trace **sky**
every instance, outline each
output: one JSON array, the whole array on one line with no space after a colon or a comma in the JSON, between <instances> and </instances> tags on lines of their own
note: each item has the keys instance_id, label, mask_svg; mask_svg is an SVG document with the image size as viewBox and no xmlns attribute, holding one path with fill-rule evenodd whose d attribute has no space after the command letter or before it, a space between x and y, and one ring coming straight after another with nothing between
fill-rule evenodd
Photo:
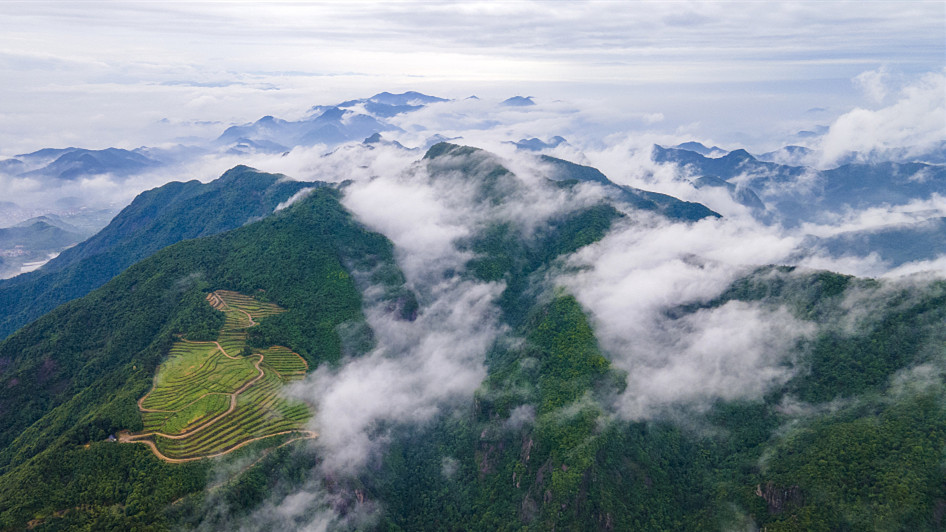
<instances>
[{"instance_id":1,"label":"sky","mask_svg":"<svg viewBox=\"0 0 946 532\"><path fill-rule=\"evenodd\" d=\"M508 1L492 2L167 2L3 1L0 5L0 144L0 155L9 156L46 147L128 148L216 136L229 124L249 122L267 114L289 119L301 117L309 107L389 91L415 90L448 98L534 96L538 102L565 101L609 118L608 131L642 129L666 132L692 132L694 137L769 149L798 131L828 124L853 109L883 107L898 89L931 72L942 72L946 64L946 7L943 2L728 2Z\"/></svg>"}]
</instances>

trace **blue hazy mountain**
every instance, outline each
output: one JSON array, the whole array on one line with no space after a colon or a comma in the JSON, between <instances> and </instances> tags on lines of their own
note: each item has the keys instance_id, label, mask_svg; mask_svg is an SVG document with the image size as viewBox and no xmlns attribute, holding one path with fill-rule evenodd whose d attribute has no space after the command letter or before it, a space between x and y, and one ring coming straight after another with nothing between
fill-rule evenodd
<instances>
[{"instance_id":1,"label":"blue hazy mountain","mask_svg":"<svg viewBox=\"0 0 946 532\"><path fill-rule=\"evenodd\" d=\"M712 154L718 154L722 155L726 153L726 151L716 146L708 147L699 142L694 141L690 141L679 144L674 148L696 152L705 156L709 156Z\"/></svg>"},{"instance_id":2,"label":"blue hazy mountain","mask_svg":"<svg viewBox=\"0 0 946 532\"><path fill-rule=\"evenodd\" d=\"M11 175L15 175L23 172L25 166L22 160L15 158L8 158L10 159L0 160L0 173Z\"/></svg>"},{"instance_id":3,"label":"blue hazy mountain","mask_svg":"<svg viewBox=\"0 0 946 532\"><path fill-rule=\"evenodd\" d=\"M348 141L361 140L377 132L397 130L396 126L384 123L369 115L335 106L319 110L321 112L309 118L297 121L287 121L270 116L266 116L251 124L229 127L215 142L220 146L253 144L272 150L286 151L294 146L308 146L317 144L336 145Z\"/></svg>"},{"instance_id":4,"label":"blue hazy mountain","mask_svg":"<svg viewBox=\"0 0 946 532\"><path fill-rule=\"evenodd\" d=\"M800 166L811 161L816 154L814 150L801 146L792 145L788 145L774 151L764 153L756 156L756 158L762 161L791 165Z\"/></svg>"},{"instance_id":5,"label":"blue hazy mountain","mask_svg":"<svg viewBox=\"0 0 946 532\"><path fill-rule=\"evenodd\" d=\"M89 236L80 229L53 216L40 216L22 222L14 226L0 229L0 255L5 260L0 267L0 278L6 278L19 274L25 268L36 268L67 247L72 246Z\"/></svg>"},{"instance_id":6,"label":"blue hazy mountain","mask_svg":"<svg viewBox=\"0 0 946 532\"><path fill-rule=\"evenodd\" d=\"M900 163L892 162L847 164L832 169L820 171L810 167L786 165L759 160L743 149L735 150L722 157L710 158L692 151L654 146L653 157L656 162L680 164L696 180L709 176L751 191L776 215L777 220L787 225L794 225L804 221L826 220L826 216L840 213L847 209L861 209L884 205L901 205L917 200L930 198L933 194L946 195L946 166L921 163Z\"/></svg>"},{"instance_id":7,"label":"blue hazy mountain","mask_svg":"<svg viewBox=\"0 0 946 532\"><path fill-rule=\"evenodd\" d=\"M400 114L417 110L429 104L434 103L448 101L447 99L432 96L413 91L408 91L400 94L394 94L387 92L382 92L368 98L350 100L341 103L336 106L345 109L363 105L365 110L376 117L387 118Z\"/></svg>"},{"instance_id":8,"label":"blue hazy mountain","mask_svg":"<svg viewBox=\"0 0 946 532\"><path fill-rule=\"evenodd\" d=\"M900 224L867 230L845 232L829 238L809 238L806 242L806 248L818 250L833 256L851 256L866 257L874 253L883 261L891 266L897 266L910 262L930 260L946 253L946 218L940 217L907 224Z\"/></svg>"},{"instance_id":9,"label":"blue hazy mountain","mask_svg":"<svg viewBox=\"0 0 946 532\"><path fill-rule=\"evenodd\" d=\"M72 180L82 176L106 174L123 177L159 167L163 164L138 152L115 148L109 148L101 150L93 150L71 147L63 149L44 149L28 154L21 154L2 162L3 170L7 173L24 177L49 177L66 180Z\"/></svg>"},{"instance_id":10,"label":"blue hazy mountain","mask_svg":"<svg viewBox=\"0 0 946 532\"><path fill-rule=\"evenodd\" d=\"M221 146L246 144L251 142L264 146L278 145L287 149L296 146L306 146L318 144L334 145L353 140L360 140L376 132L393 130L397 128L383 123L368 115L347 111L338 107L333 107L312 118L296 121L288 121L266 116L251 124L230 127L217 139L216 144Z\"/></svg>"},{"instance_id":11,"label":"blue hazy mountain","mask_svg":"<svg viewBox=\"0 0 946 532\"><path fill-rule=\"evenodd\" d=\"M663 163L674 163L684 166L688 166L699 175L714 175L728 181L733 178L743 175L765 175L769 179L784 181L797 177L805 173L806 169L801 167L795 167L762 161L757 159L743 149L734 150L721 157L711 158L694 151L677 148L664 148L660 146L654 146L653 157L656 162Z\"/></svg>"},{"instance_id":12,"label":"blue hazy mountain","mask_svg":"<svg viewBox=\"0 0 946 532\"><path fill-rule=\"evenodd\" d=\"M509 143L516 145L517 149L529 151L540 151L544 149L553 148L563 144L567 144L567 140L560 136L553 136L548 141L544 141L538 138L521 139L518 141Z\"/></svg>"},{"instance_id":13,"label":"blue hazy mountain","mask_svg":"<svg viewBox=\"0 0 946 532\"><path fill-rule=\"evenodd\" d=\"M501 105L506 106L532 106L536 104L533 100L533 97L513 96L501 102Z\"/></svg>"},{"instance_id":14,"label":"blue hazy mountain","mask_svg":"<svg viewBox=\"0 0 946 532\"><path fill-rule=\"evenodd\" d=\"M91 236L95 231L89 231L68 221L61 216L52 213L49 213L34 217L16 224L12 227L26 227L38 223L42 223L59 229L68 233L74 233L78 235Z\"/></svg>"},{"instance_id":15,"label":"blue hazy mountain","mask_svg":"<svg viewBox=\"0 0 946 532\"><path fill-rule=\"evenodd\" d=\"M383 138L380 133L376 133L363 140L362 145L366 146L373 149L378 146L389 146L404 150L413 151L418 151L418 148L407 148L398 141L391 141Z\"/></svg>"},{"instance_id":16,"label":"blue hazy mountain","mask_svg":"<svg viewBox=\"0 0 946 532\"><path fill-rule=\"evenodd\" d=\"M287 146L266 140L253 140L246 138L240 138L234 142L227 151L228 154L239 155L247 155L255 153L266 153L270 154L279 153L284 153L290 150Z\"/></svg>"},{"instance_id":17,"label":"blue hazy mountain","mask_svg":"<svg viewBox=\"0 0 946 532\"><path fill-rule=\"evenodd\" d=\"M691 181L696 188L723 188L727 190L730 196L738 203L761 213L765 210L765 205L755 192L746 187L741 187L726 181L716 176L702 176Z\"/></svg>"}]
</instances>

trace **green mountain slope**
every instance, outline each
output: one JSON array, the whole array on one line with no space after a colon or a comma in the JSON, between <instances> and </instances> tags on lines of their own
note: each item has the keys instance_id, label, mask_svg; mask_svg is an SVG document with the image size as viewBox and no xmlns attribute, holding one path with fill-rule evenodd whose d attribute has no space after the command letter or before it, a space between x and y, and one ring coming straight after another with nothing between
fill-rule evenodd
<instances>
[{"instance_id":1,"label":"green mountain slope","mask_svg":"<svg viewBox=\"0 0 946 532\"><path fill-rule=\"evenodd\" d=\"M159 511L177 497L203 487L208 465L201 463L171 466L160 463L144 446L102 442L108 435L124 429L142 429L136 401L150 389L154 373L178 334L198 340L223 326L220 315L203 301L208 290L227 289L256 295L289 310L262 320L249 336L251 346L283 345L302 355L311 367L338 360L343 349L357 349L357 341L370 346L370 333L345 339L351 345L343 346L336 328L345 323L349 332L363 321L360 296L346 267L371 272L375 282L389 286L389 298L402 304L411 297L399 287L402 279L393 262L391 246L384 237L362 230L337 202L338 193L324 188L298 204L270 218L221 235L178 243L139 263L89 295L62 306L0 343L0 511L0 528L18 528L34 517L48 518L55 512L78 508L75 519L116 519L126 527L161 521ZM110 513L116 504L124 506L117 517Z\"/></svg>"},{"instance_id":2,"label":"green mountain slope","mask_svg":"<svg viewBox=\"0 0 946 532\"><path fill-rule=\"evenodd\" d=\"M282 176L264 173L239 165L211 183L203 184L197 181L173 182L141 194L100 232L82 243L66 250L39 270L0 282L0 338L4 338L15 330L65 302L84 295L103 284L132 264L169 245L186 239L216 234L268 215L279 204L301 189L314 184L287 180Z\"/></svg>"},{"instance_id":3,"label":"green mountain slope","mask_svg":"<svg viewBox=\"0 0 946 532\"><path fill-rule=\"evenodd\" d=\"M943 321L946 317L946 283L907 285L891 292L877 283L831 274L765 269L735 283L719 301L752 301L791 306L795 314L824 324L809 345L801 345L798 376L758 401L717 401L708 412L679 412L678 417L631 423L607 414L608 398L621 391L625 381L599 352L591 327L576 301L565 294L537 306L521 329L526 342L516 349L495 351L489 358L489 375L473 404L473 416L446 415L433 426L403 434L384 461L385 469L360 479L369 492L390 506L379 528L386 530L480 529L513 530L728 530L755 525L771 530L943 530L946 501L946 401ZM853 327L843 323L849 296L876 310L873 316ZM443 463L452 463L452 475L445 476ZM679 309L681 317L696 309Z\"/></svg>"}]
</instances>

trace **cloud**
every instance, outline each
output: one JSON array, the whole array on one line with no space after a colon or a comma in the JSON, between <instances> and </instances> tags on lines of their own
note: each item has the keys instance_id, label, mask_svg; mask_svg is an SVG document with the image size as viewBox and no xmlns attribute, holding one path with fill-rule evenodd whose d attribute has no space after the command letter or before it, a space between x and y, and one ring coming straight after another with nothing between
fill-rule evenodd
<instances>
[{"instance_id":1,"label":"cloud","mask_svg":"<svg viewBox=\"0 0 946 532\"><path fill-rule=\"evenodd\" d=\"M647 419L675 405L705 406L715 399L758 398L769 388L788 379L792 373L789 355L797 340L811 334L813 327L792 317L787 310L735 301L676 319L669 311L681 305L708 302L755 265L781 262L799 242L763 229L748 222L722 219L688 224L655 223L638 220L617 227L604 239L575 253L569 263L579 271L564 274L556 280L575 294L582 305L590 312L599 340L615 366L628 372L628 387L618 402L619 414L631 419Z\"/></svg>"},{"instance_id":2,"label":"cloud","mask_svg":"<svg viewBox=\"0 0 946 532\"><path fill-rule=\"evenodd\" d=\"M368 310L368 320L380 346L366 355L348 360L338 369L321 367L301 384L296 385L291 393L315 404L317 412L312 424L321 436L315 443L325 454L324 469L331 473L353 474L377 455L388 437L384 427L388 424L421 424L470 398L485 376L483 361L486 352L501 331L493 304L501 289L498 285L449 282L430 290L437 299L423 309L415 322L398 321L376 309Z\"/></svg>"},{"instance_id":3,"label":"cloud","mask_svg":"<svg viewBox=\"0 0 946 532\"><path fill-rule=\"evenodd\" d=\"M889 77L889 73L886 67L881 67L875 70L866 71L853 78L854 83L873 103L878 104L884 100L887 94L887 81Z\"/></svg>"},{"instance_id":4,"label":"cloud","mask_svg":"<svg viewBox=\"0 0 946 532\"><path fill-rule=\"evenodd\" d=\"M660 345L647 347L663 347L654 351L623 354L623 368L629 372L628 389L621 401L621 412L634 420L646 417L661 407L677 404L694 404L706 407L712 399L760 399L766 391L787 381L794 373L792 357L799 340L811 336L816 328L813 324L799 321L783 308L769 309L743 302L733 301L714 309L701 310L682 319L669 321L667 330L661 331Z\"/></svg>"},{"instance_id":5,"label":"cloud","mask_svg":"<svg viewBox=\"0 0 946 532\"><path fill-rule=\"evenodd\" d=\"M636 114L644 121L663 115L668 130L687 123L713 124L719 135L747 131L746 124L762 127L816 106L848 107L849 95L823 80L854 77L868 60L875 64L908 64L912 72L942 68L943 12L932 2L870 3L853 10L845 3L823 6L710 3L651 3L644 9L614 9L610 2L554 5L529 1L500 6L481 3L359 2L355 4L291 3L277 5L235 4L224 9L200 4L146 4L4 3L0 29L7 38L0 52L0 76L17 81L0 87L0 113L8 127L0 135L0 151L10 153L57 145L112 145L154 143L154 132L142 134L147 125L163 118L243 122L380 91L414 89L460 99L472 93L498 98L518 93L607 104L613 112Z\"/></svg>"},{"instance_id":6,"label":"cloud","mask_svg":"<svg viewBox=\"0 0 946 532\"><path fill-rule=\"evenodd\" d=\"M904 87L897 102L889 106L877 110L855 109L839 117L832 125L822 141L822 166L831 166L838 161L855 153L865 159L899 150L910 156L919 156L936 149L946 141L946 71L925 74L918 82Z\"/></svg>"},{"instance_id":7,"label":"cloud","mask_svg":"<svg viewBox=\"0 0 946 532\"><path fill-rule=\"evenodd\" d=\"M379 160L403 162L400 166L377 168L379 173L359 178L344 188L344 205L366 226L387 236L394 244L396 258L409 286L418 296L421 309L413 322L393 317L384 302L373 300L377 290L368 286L364 293L367 319L377 341L377 348L364 355L344 360L338 368L321 367L291 392L317 406L313 427L321 435L315 443L325 457L323 469L333 473L354 474L384 448L388 429L400 425L421 424L455 407L467 404L485 376L484 356L494 343L508 334L495 303L505 286L501 282L483 283L460 276L473 254L459 243L492 223L508 222L526 235L541 221L598 200L601 196L590 193L571 194L547 184L538 174L509 175L501 202L481 197L482 178L504 161L484 152L407 163L397 148L382 146L368 152ZM332 158L368 155L363 151L340 151L323 159L332 168Z\"/></svg>"},{"instance_id":8,"label":"cloud","mask_svg":"<svg viewBox=\"0 0 946 532\"><path fill-rule=\"evenodd\" d=\"M290 489L279 481L272 489L274 494L248 516L239 508L232 508L226 499L213 492L208 495L204 503L205 514L194 528L199 531L232 530L247 532L262 530L282 530L304 532L324 532L330 530L356 530L368 528L377 522L381 509L377 503L361 498L351 493L332 493L324 488L315 474L298 489Z\"/></svg>"},{"instance_id":9,"label":"cloud","mask_svg":"<svg viewBox=\"0 0 946 532\"><path fill-rule=\"evenodd\" d=\"M863 231L874 231L889 227L920 222L933 218L946 216L946 198L934 193L931 197L923 199L917 199L902 205L871 207L860 210L848 210L840 214L828 223L819 224L809 223L803 223L800 230L804 233L820 237L828 237L848 232Z\"/></svg>"},{"instance_id":10,"label":"cloud","mask_svg":"<svg viewBox=\"0 0 946 532\"><path fill-rule=\"evenodd\" d=\"M909 262L881 273L884 278L898 278L919 275L930 276L941 279L946 277L946 252L931 260Z\"/></svg>"}]
</instances>

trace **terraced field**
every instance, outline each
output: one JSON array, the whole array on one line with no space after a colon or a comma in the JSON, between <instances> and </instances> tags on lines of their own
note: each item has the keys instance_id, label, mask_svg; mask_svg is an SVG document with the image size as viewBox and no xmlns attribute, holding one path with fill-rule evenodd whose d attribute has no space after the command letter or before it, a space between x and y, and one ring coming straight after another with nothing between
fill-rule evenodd
<instances>
[{"instance_id":1,"label":"terraced field","mask_svg":"<svg viewBox=\"0 0 946 532\"><path fill-rule=\"evenodd\" d=\"M162 459L177 462L219 456L254 441L286 433L297 433L301 437L316 437L314 433L302 429L311 412L305 404L288 400L280 395L280 388L289 381L302 378L308 369L304 359L287 348L278 345L242 357L246 343L246 330L256 324L256 320L284 311L279 307L230 290L208 294L208 303L226 314L225 323L215 342L193 342L182 338L173 345L168 360L158 369L153 388L137 402L143 418L144 432L120 435L120 441L146 443Z\"/></svg>"}]
</instances>

